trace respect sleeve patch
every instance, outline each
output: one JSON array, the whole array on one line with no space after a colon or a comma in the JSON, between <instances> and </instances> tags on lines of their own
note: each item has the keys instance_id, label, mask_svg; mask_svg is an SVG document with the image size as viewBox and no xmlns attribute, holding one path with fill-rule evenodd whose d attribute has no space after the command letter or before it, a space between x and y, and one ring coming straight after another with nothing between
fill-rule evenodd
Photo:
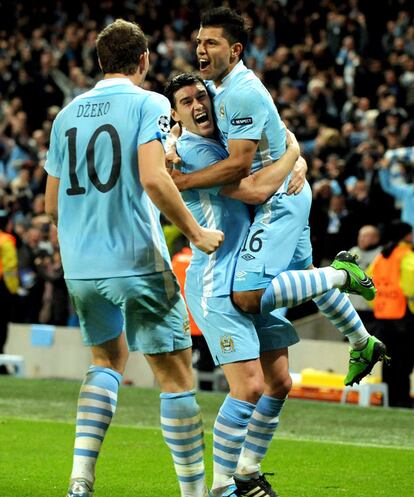
<instances>
[{"instance_id":1,"label":"respect sleeve patch","mask_svg":"<svg viewBox=\"0 0 414 497\"><path fill-rule=\"evenodd\" d=\"M253 124L253 118L251 117L246 117L242 118L236 118L231 120L231 125L248 125Z\"/></svg>"}]
</instances>

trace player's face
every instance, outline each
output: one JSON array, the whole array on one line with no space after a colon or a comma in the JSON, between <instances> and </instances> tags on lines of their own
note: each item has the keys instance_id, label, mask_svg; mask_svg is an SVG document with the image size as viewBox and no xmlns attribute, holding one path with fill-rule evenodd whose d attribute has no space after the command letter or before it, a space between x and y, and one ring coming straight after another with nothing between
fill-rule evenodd
<instances>
[{"instance_id":1,"label":"player's face","mask_svg":"<svg viewBox=\"0 0 414 497\"><path fill-rule=\"evenodd\" d=\"M235 45L230 45L229 41L223 36L223 29L220 27L201 27L197 37L197 55L201 77L206 80L213 80L217 86L221 84L222 80L231 70L238 61L235 56L234 49Z\"/></svg>"},{"instance_id":2,"label":"player's face","mask_svg":"<svg viewBox=\"0 0 414 497\"><path fill-rule=\"evenodd\" d=\"M207 137L213 135L215 128L212 111L212 106L211 101L206 89L202 83L198 83L190 86L185 86L179 89L174 95L176 108L172 110L172 116L175 121L180 121L185 128L196 134Z\"/></svg>"}]
</instances>

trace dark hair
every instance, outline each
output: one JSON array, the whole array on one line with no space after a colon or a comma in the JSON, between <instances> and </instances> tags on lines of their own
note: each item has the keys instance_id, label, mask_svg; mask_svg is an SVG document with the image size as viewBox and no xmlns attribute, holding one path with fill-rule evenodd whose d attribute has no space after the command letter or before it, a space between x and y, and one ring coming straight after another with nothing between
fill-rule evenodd
<instances>
[{"instance_id":1,"label":"dark hair","mask_svg":"<svg viewBox=\"0 0 414 497\"><path fill-rule=\"evenodd\" d=\"M131 75L135 73L138 67L140 57L148 48L146 37L138 24L128 22L122 19L117 19L101 31L97 38L96 45L98 57L104 74L111 73L120 73L126 75Z\"/></svg>"},{"instance_id":2,"label":"dark hair","mask_svg":"<svg viewBox=\"0 0 414 497\"><path fill-rule=\"evenodd\" d=\"M385 229L384 237L386 242L387 242L382 251L382 255L386 258L390 257L390 256L394 249L398 246L399 242L409 234L412 233L413 229L411 225L407 223L400 221L393 221Z\"/></svg>"},{"instance_id":3,"label":"dark hair","mask_svg":"<svg viewBox=\"0 0 414 497\"><path fill-rule=\"evenodd\" d=\"M176 109L175 93L182 88L187 86L191 86L200 83L205 87L205 83L200 77L193 73L182 73L168 80L165 86L164 90L164 94L170 102L172 108Z\"/></svg>"},{"instance_id":4,"label":"dark hair","mask_svg":"<svg viewBox=\"0 0 414 497\"><path fill-rule=\"evenodd\" d=\"M4 231L6 229L10 215L8 212L2 209L0 209L0 230Z\"/></svg>"},{"instance_id":5,"label":"dark hair","mask_svg":"<svg viewBox=\"0 0 414 497\"><path fill-rule=\"evenodd\" d=\"M241 43L244 49L247 44L249 36L249 30L245 23L244 18L235 11L225 7L218 7L207 11L202 14L200 24L201 27L221 27L223 30L224 37L228 40L231 45L237 42Z\"/></svg>"}]
</instances>

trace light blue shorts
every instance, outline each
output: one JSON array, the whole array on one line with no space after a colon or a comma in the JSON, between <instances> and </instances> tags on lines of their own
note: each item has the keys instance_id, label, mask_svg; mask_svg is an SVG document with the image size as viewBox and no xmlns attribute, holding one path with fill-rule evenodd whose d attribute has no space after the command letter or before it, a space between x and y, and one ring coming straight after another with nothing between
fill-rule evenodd
<instances>
[{"instance_id":1,"label":"light blue shorts","mask_svg":"<svg viewBox=\"0 0 414 497\"><path fill-rule=\"evenodd\" d=\"M66 281L72 302L79 317L83 342L89 346L101 344L117 337L125 330L128 346L131 351L139 351L145 354L156 354L185 349L192 346L187 312L175 277L170 270L165 272L136 276L101 279L79 280L68 279Z\"/></svg>"},{"instance_id":2,"label":"light blue shorts","mask_svg":"<svg viewBox=\"0 0 414 497\"><path fill-rule=\"evenodd\" d=\"M255 219L250 228L247 238L240 251L236 267L233 285L233 291L248 291L267 287L271 280L280 273L288 269L306 269L312 262L312 249L308 221L312 198L312 193L309 185L306 181L305 187L299 195L278 194L257 209Z\"/></svg>"},{"instance_id":3,"label":"light blue shorts","mask_svg":"<svg viewBox=\"0 0 414 497\"><path fill-rule=\"evenodd\" d=\"M215 364L220 365L259 358L261 352L285 348L298 342L299 338L293 326L287 319L277 312L263 316L243 313L233 305L230 296L216 297L203 297L199 295L194 295L187 292L186 297L188 307L197 325L204 335Z\"/></svg>"}]
</instances>

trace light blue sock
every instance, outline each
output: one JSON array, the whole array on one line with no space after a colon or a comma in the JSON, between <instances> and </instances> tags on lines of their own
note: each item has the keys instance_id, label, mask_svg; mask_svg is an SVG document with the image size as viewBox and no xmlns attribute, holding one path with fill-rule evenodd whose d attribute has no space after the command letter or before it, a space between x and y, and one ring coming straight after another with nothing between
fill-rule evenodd
<instances>
[{"instance_id":1,"label":"light blue sock","mask_svg":"<svg viewBox=\"0 0 414 497\"><path fill-rule=\"evenodd\" d=\"M203 497L206 493L204 461L204 436L200 410L195 397L195 390L177 393L160 393L161 426L164 439L171 452L180 487L181 497Z\"/></svg>"},{"instance_id":2,"label":"light blue sock","mask_svg":"<svg viewBox=\"0 0 414 497\"><path fill-rule=\"evenodd\" d=\"M337 289L333 289L323 295L314 299L315 304L317 305L320 311L349 341L352 348L359 349L364 347L370 335L367 331L358 314L347 295L341 292Z\"/></svg>"},{"instance_id":3,"label":"light blue sock","mask_svg":"<svg viewBox=\"0 0 414 497\"><path fill-rule=\"evenodd\" d=\"M220 409L214 425L213 434L213 450L214 472L212 491L227 487L233 483L233 474L235 473L242 447L246 437L248 424L256 405L252 403L232 398L228 395L225 400Z\"/></svg>"},{"instance_id":4,"label":"light blue sock","mask_svg":"<svg viewBox=\"0 0 414 497\"><path fill-rule=\"evenodd\" d=\"M333 288L340 287L346 283L347 274L343 271L339 271L331 267L306 270L295 270L282 272L275 277L266 289L261 300L261 312L267 313L277 308L288 307L288 308L296 306L304 302L315 298L325 293Z\"/></svg>"},{"instance_id":5,"label":"light blue sock","mask_svg":"<svg viewBox=\"0 0 414 497\"><path fill-rule=\"evenodd\" d=\"M96 462L106 433L116 409L118 390L122 375L114 370L97 366L90 366L80 390L77 413L75 446L71 478L82 478L93 484L95 477Z\"/></svg>"},{"instance_id":6,"label":"light blue sock","mask_svg":"<svg viewBox=\"0 0 414 497\"><path fill-rule=\"evenodd\" d=\"M262 395L258 402L248 425L247 435L242 450L237 468L237 474L241 476L254 474L255 473L260 473L260 466L261 462L265 456L274 434L279 424L279 415L286 399L278 399L270 396Z\"/></svg>"}]
</instances>

